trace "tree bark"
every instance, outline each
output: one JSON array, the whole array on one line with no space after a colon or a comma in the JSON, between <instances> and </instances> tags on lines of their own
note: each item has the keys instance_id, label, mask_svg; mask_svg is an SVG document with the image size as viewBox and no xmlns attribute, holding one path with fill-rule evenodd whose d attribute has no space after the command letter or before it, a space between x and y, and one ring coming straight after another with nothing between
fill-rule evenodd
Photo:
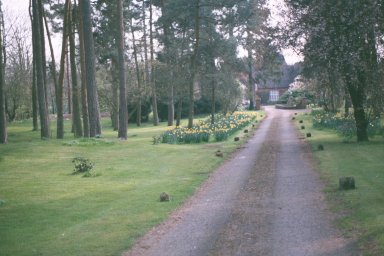
<instances>
[{"instance_id":1,"label":"tree bark","mask_svg":"<svg viewBox=\"0 0 384 256\"><path fill-rule=\"evenodd\" d=\"M71 79L70 60L69 53L69 49L67 49L66 64L66 81L67 99L67 106L68 114L72 114L72 94ZM71 32L70 29L71 24L67 24L69 25L68 37Z\"/></svg>"},{"instance_id":2,"label":"tree bark","mask_svg":"<svg viewBox=\"0 0 384 256\"><path fill-rule=\"evenodd\" d=\"M57 133L56 135L57 139L64 139L64 120L63 113L64 115L63 96L64 79L65 67L65 59L67 51L68 34L69 22L69 15L71 2L70 0L66 0L64 10L64 16L63 31L62 44L60 64L59 80L56 89L56 95L57 117Z\"/></svg>"},{"instance_id":3,"label":"tree bark","mask_svg":"<svg viewBox=\"0 0 384 256\"><path fill-rule=\"evenodd\" d=\"M48 24L45 12L43 10L43 15L45 27L45 29L47 33L47 37L49 45L51 56L52 63L51 64L51 71L54 84L54 86L55 92L56 92L58 84L56 72L56 64L54 52L52 42ZM55 106L54 108L55 102L55 97L53 97L52 92L52 90L50 90L51 99L52 105L52 114L55 114Z\"/></svg>"},{"instance_id":4,"label":"tree bark","mask_svg":"<svg viewBox=\"0 0 384 256\"><path fill-rule=\"evenodd\" d=\"M371 105L373 114L373 118L379 118L381 114L383 105L382 106L383 96L382 90L377 90L377 86L379 83L379 68L376 44L375 24L373 21L367 30L366 41L366 48L365 53L366 51L365 57L367 60L367 69L368 77L367 81L368 87L371 92L371 98L372 96Z\"/></svg>"},{"instance_id":5,"label":"tree bark","mask_svg":"<svg viewBox=\"0 0 384 256\"><path fill-rule=\"evenodd\" d=\"M195 84L197 81L197 61L199 49L200 39L200 0L195 0L196 4L195 9L195 40L193 52L191 59L191 80L189 84L189 102L188 123L188 128L192 128L193 126L194 114L194 90Z\"/></svg>"},{"instance_id":6,"label":"tree bark","mask_svg":"<svg viewBox=\"0 0 384 256\"><path fill-rule=\"evenodd\" d=\"M87 84L87 96L89 119L89 123L90 137L95 137L100 135L101 133L100 114L99 109L97 89L95 74L95 65L94 42L92 30L91 9L90 0L80 0L80 7L83 19L84 52L85 62L85 72Z\"/></svg>"},{"instance_id":7,"label":"tree bark","mask_svg":"<svg viewBox=\"0 0 384 256\"><path fill-rule=\"evenodd\" d=\"M251 44L250 42L251 40L250 36L251 37L249 29L247 29L247 41L248 65L248 81L249 93L250 101L249 110L255 110L255 90L253 78L253 62Z\"/></svg>"},{"instance_id":8,"label":"tree bark","mask_svg":"<svg viewBox=\"0 0 384 256\"><path fill-rule=\"evenodd\" d=\"M157 103L157 96L155 78L154 54L153 30L153 15L152 4L152 0L150 0L149 14L150 34L150 63L151 67L150 82L152 90L152 104L153 118L153 122L154 126L158 126L159 122L158 112Z\"/></svg>"},{"instance_id":9,"label":"tree bark","mask_svg":"<svg viewBox=\"0 0 384 256\"><path fill-rule=\"evenodd\" d=\"M33 126L32 130L34 131L38 131L39 130L38 123L38 108L37 89L36 66L36 54L33 54L32 59L32 86L31 90L32 100L32 116ZM32 1L30 0L29 5L29 15L32 27L32 36L34 33L33 19L32 8ZM7 104L7 101L4 102Z\"/></svg>"},{"instance_id":10,"label":"tree bark","mask_svg":"<svg viewBox=\"0 0 384 256\"><path fill-rule=\"evenodd\" d=\"M40 37L41 43L41 48L43 49L41 55L43 65L42 69L43 69L44 92L45 93L46 103L46 108L48 112L48 94L47 81L46 66L47 60L46 62L46 57L45 48L46 50L45 43L44 23L43 19L44 15L44 10L42 0L39 0L37 1L39 10L39 21L40 33L41 39Z\"/></svg>"},{"instance_id":11,"label":"tree bark","mask_svg":"<svg viewBox=\"0 0 384 256\"><path fill-rule=\"evenodd\" d=\"M39 127L38 126L38 106L37 91L37 87L36 68L36 56L33 57L32 78L32 89L31 87L32 93L32 112L33 118L32 116L33 122L33 131L38 131Z\"/></svg>"},{"instance_id":12,"label":"tree bark","mask_svg":"<svg viewBox=\"0 0 384 256\"><path fill-rule=\"evenodd\" d=\"M216 82L214 77L212 83L211 99L212 103L211 104L211 124L213 125L215 122L215 116L216 108L215 110L216 104L215 105L216 99L216 91L215 93L216 87Z\"/></svg>"},{"instance_id":13,"label":"tree bark","mask_svg":"<svg viewBox=\"0 0 384 256\"><path fill-rule=\"evenodd\" d=\"M176 126L179 127L181 123L182 110L182 106L183 102L182 103L182 98L180 98L177 105L176 123Z\"/></svg>"},{"instance_id":14,"label":"tree bark","mask_svg":"<svg viewBox=\"0 0 384 256\"><path fill-rule=\"evenodd\" d=\"M170 42L170 26L169 22L164 22L163 24L164 38L164 48L166 63L169 70L169 78L170 82L168 88L168 113L167 117L168 121L168 126L173 126L174 122L175 115L174 98L174 73L172 65L171 47ZM164 0L162 0L161 5L162 15L165 16L167 11Z\"/></svg>"},{"instance_id":15,"label":"tree bark","mask_svg":"<svg viewBox=\"0 0 384 256\"><path fill-rule=\"evenodd\" d=\"M113 56L111 62L112 67L111 71L112 81L112 105L111 116L112 126L114 130L114 131L118 131L119 127L119 76L119 69L118 60L116 60Z\"/></svg>"},{"instance_id":16,"label":"tree bark","mask_svg":"<svg viewBox=\"0 0 384 256\"><path fill-rule=\"evenodd\" d=\"M87 99L87 86L86 75L85 60L84 45L84 41L83 24L81 12L78 12L78 31L80 46L80 59L81 81L81 100L83 124L83 135L84 137L88 137L90 136L89 125L88 104Z\"/></svg>"},{"instance_id":17,"label":"tree bark","mask_svg":"<svg viewBox=\"0 0 384 256\"><path fill-rule=\"evenodd\" d=\"M168 105L168 126L173 126L174 124L174 115L175 111L174 104L174 90L173 79L172 79L169 87L169 91L168 98L169 96ZM173 71L171 71L171 78L173 78Z\"/></svg>"},{"instance_id":18,"label":"tree bark","mask_svg":"<svg viewBox=\"0 0 384 256\"><path fill-rule=\"evenodd\" d=\"M118 138L125 140L127 139L127 134L128 114L127 110L126 89L125 64L124 57L124 49L125 43L124 36L123 5L122 0L117 0L117 4L118 28L117 40L118 52L119 76L119 123Z\"/></svg>"},{"instance_id":19,"label":"tree bark","mask_svg":"<svg viewBox=\"0 0 384 256\"><path fill-rule=\"evenodd\" d=\"M5 51L3 38L4 32L4 26L3 13L1 8L2 4L2 1L0 1L0 144L6 144L7 142L7 124L5 108L5 94L4 90L5 80Z\"/></svg>"},{"instance_id":20,"label":"tree bark","mask_svg":"<svg viewBox=\"0 0 384 256\"><path fill-rule=\"evenodd\" d=\"M368 132L367 134L368 121L366 117L365 110L364 111L365 93L363 88L365 82L364 75L361 70L358 73L358 81L354 82L350 77L347 77L346 82L347 82L347 86L351 99L354 111L354 114L356 125L357 141L360 142L368 141Z\"/></svg>"},{"instance_id":21,"label":"tree bark","mask_svg":"<svg viewBox=\"0 0 384 256\"><path fill-rule=\"evenodd\" d=\"M80 91L78 85L77 73L76 62L76 56L75 47L76 49L75 40L75 23L73 19L72 10L70 10L70 23L69 21L70 26L68 30L69 32L70 59L71 74L72 86L72 119L74 136L77 138L83 136L83 135L80 106Z\"/></svg>"},{"instance_id":22,"label":"tree bark","mask_svg":"<svg viewBox=\"0 0 384 256\"><path fill-rule=\"evenodd\" d=\"M44 69L43 65L44 65L42 57L44 49L42 48L41 39L42 33L40 23L41 14L39 11L38 0L32 0L33 32L33 53L36 58L36 72L37 92L38 98L40 119L41 135L41 139L49 139L50 135L49 126L49 118L47 106L46 93L46 88L44 82Z\"/></svg>"},{"instance_id":23,"label":"tree bark","mask_svg":"<svg viewBox=\"0 0 384 256\"><path fill-rule=\"evenodd\" d=\"M137 126L141 126L141 98L142 98L141 94L142 86L142 82L140 74L140 70L138 61L138 57L137 48L135 40L135 34L132 25L131 29L131 33L133 42L133 54L135 63L136 73L137 82L138 88L138 92L137 96L138 98L136 103L137 107L137 118L136 122Z\"/></svg>"}]
</instances>

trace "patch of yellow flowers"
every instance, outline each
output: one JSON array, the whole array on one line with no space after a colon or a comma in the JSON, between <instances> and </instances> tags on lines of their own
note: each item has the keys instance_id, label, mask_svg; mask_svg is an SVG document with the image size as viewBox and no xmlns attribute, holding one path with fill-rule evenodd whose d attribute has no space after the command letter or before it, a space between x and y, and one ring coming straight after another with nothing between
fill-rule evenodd
<instances>
[{"instance_id":1,"label":"patch of yellow flowers","mask_svg":"<svg viewBox=\"0 0 384 256\"><path fill-rule=\"evenodd\" d=\"M258 117L258 112L239 111L229 115L217 115L215 123L211 124L210 118L208 118L204 121L200 121L198 125L196 125L192 128L180 127L171 128L165 132L160 136L161 142L174 144L179 143L193 143L208 142L213 135L215 141L221 141L226 139L235 132L241 129L249 124Z\"/></svg>"}]
</instances>

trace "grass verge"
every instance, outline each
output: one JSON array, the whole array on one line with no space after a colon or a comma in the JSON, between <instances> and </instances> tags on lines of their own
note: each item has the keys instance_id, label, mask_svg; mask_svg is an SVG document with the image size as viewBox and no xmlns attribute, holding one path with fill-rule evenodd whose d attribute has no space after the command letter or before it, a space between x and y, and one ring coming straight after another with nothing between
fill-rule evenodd
<instances>
[{"instance_id":1,"label":"grass verge","mask_svg":"<svg viewBox=\"0 0 384 256\"><path fill-rule=\"evenodd\" d=\"M153 138L166 130L165 124L155 127L146 124L141 127L129 126L129 137L127 141L119 141L110 127L109 121L104 120L103 139L73 139L70 133L70 123L66 122L66 139L41 141L38 132L30 132L31 122L13 123L9 128L9 144L0 146L0 255L118 255L132 245L134 241L152 227L166 218L171 211L180 206L224 159L216 156L215 152L219 149L227 156L237 148L244 140L233 142L233 136L250 136L239 131L225 142L182 145L152 144ZM72 159L76 157L84 157L93 162L96 175L90 178L72 174L74 167ZM159 202L159 194L164 191L170 194L172 201L165 203Z\"/></svg>"},{"instance_id":2,"label":"grass verge","mask_svg":"<svg viewBox=\"0 0 384 256\"><path fill-rule=\"evenodd\" d=\"M355 142L343 143L343 139L333 131L325 129L321 130L312 128L312 120L310 115L303 115L297 117L295 121L302 134L306 137L306 133L310 132L312 136L307 139L311 145L314 153L314 156L326 185L325 192L332 209L336 213L337 219L337 224L347 237L351 237L356 239L358 245L364 255L383 255L384 249L384 199L383 195L384 187L384 141L383 137L377 137L366 143L359 143ZM344 191L338 190L338 179L345 176L354 176L357 188L354 190ZM317 150L320 144L324 146L324 150ZM301 119L304 123L299 123ZM305 125L305 129L300 128Z\"/></svg>"}]
</instances>

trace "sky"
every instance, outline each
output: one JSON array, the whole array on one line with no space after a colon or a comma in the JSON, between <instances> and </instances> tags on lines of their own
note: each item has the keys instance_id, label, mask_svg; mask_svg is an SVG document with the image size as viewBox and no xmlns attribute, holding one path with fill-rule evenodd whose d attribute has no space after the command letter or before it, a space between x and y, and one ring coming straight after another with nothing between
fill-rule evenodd
<instances>
[{"instance_id":1,"label":"sky","mask_svg":"<svg viewBox=\"0 0 384 256\"><path fill-rule=\"evenodd\" d=\"M29 0L2 0L3 6L3 10L6 10L19 11L24 15L28 15L28 12Z\"/></svg>"},{"instance_id":2,"label":"sky","mask_svg":"<svg viewBox=\"0 0 384 256\"><path fill-rule=\"evenodd\" d=\"M28 12L29 0L2 0L3 6L3 12L10 12L14 15L20 15L26 18L29 16ZM281 19L279 15L279 11L284 1L285 0L269 0L267 4L271 7L272 15L271 19L272 23L279 22ZM283 49L282 52L288 64L294 64L294 63L302 60L302 57L298 55L291 49ZM53 40L57 41L60 46L60 40L57 36Z\"/></svg>"}]
</instances>

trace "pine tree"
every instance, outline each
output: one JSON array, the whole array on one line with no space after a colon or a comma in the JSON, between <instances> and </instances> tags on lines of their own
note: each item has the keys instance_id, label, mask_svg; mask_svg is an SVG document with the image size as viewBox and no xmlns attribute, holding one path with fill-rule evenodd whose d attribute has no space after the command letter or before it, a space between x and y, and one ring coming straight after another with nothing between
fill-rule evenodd
<instances>
[{"instance_id":1,"label":"pine tree","mask_svg":"<svg viewBox=\"0 0 384 256\"><path fill-rule=\"evenodd\" d=\"M34 64L34 68L36 73L37 95L39 106L40 121L41 131L41 139L47 139L50 137L49 122L49 114L48 114L46 89L44 75L45 71L43 59L45 49L43 49L42 41L43 31L41 31L42 26L41 26L40 22L42 19L42 13L40 12L42 5L41 1L37 0L32 0L32 34L33 38L32 42L33 46Z\"/></svg>"},{"instance_id":2,"label":"pine tree","mask_svg":"<svg viewBox=\"0 0 384 256\"><path fill-rule=\"evenodd\" d=\"M92 30L91 8L89 0L80 0L80 8L83 19L83 30L84 50L85 72L87 87L87 98L89 118L89 125L90 137L95 137L101 135L101 128L99 107L97 90L96 86L95 69L95 63L94 42Z\"/></svg>"},{"instance_id":3,"label":"pine tree","mask_svg":"<svg viewBox=\"0 0 384 256\"><path fill-rule=\"evenodd\" d=\"M124 57L124 49L125 44L124 35L125 31L124 30L123 9L123 5L122 0L117 0L117 9L118 31L116 39L117 39L118 52L119 82L119 121L118 138L125 140L127 139L127 133L128 115L127 111L126 90L125 64Z\"/></svg>"}]
</instances>

